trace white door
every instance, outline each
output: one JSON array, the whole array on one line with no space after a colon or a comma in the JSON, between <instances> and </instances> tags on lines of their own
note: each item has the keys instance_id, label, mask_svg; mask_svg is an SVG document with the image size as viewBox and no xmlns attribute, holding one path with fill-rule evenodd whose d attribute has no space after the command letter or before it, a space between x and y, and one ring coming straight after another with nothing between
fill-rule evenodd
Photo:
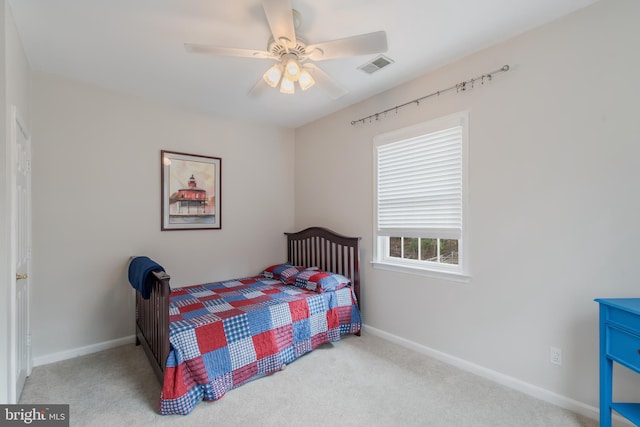
<instances>
[{"instance_id":1,"label":"white door","mask_svg":"<svg viewBox=\"0 0 640 427\"><path fill-rule=\"evenodd\" d=\"M11 317L10 384L10 402L17 402L22 391L25 381L31 370L29 319L29 283L31 252L31 181L30 177L31 165L30 139L22 121L18 117L17 109L14 105L11 110L11 129L10 144L12 165L11 176L11 210L12 214L11 223L11 233L12 263L15 267L15 279L11 291L12 300L10 302Z\"/></svg>"}]
</instances>

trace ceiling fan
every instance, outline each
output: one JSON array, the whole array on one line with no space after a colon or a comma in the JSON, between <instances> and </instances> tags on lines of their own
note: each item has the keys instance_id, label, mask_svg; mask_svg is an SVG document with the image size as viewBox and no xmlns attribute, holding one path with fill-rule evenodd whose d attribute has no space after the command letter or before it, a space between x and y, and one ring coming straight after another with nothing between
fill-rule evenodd
<instances>
[{"instance_id":1,"label":"ceiling fan","mask_svg":"<svg viewBox=\"0 0 640 427\"><path fill-rule=\"evenodd\" d=\"M187 52L225 56L272 59L277 62L268 69L249 94L255 94L266 84L274 88L279 86L282 93L291 94L295 92L296 81L301 89L305 90L316 84L325 89L331 98L336 99L346 94L347 90L342 87L313 62L349 56L383 53L387 51L387 40L385 31L380 31L312 44L307 44L304 40L297 36L295 31L301 19L300 13L292 8L292 0L263 0L263 7L272 35L268 42L266 51L185 43Z\"/></svg>"}]
</instances>

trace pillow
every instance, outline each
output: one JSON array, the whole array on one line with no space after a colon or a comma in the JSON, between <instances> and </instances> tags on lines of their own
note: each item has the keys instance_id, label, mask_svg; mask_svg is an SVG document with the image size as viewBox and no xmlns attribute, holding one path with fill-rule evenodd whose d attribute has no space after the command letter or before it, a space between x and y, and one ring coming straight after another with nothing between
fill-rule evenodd
<instances>
[{"instance_id":1,"label":"pillow","mask_svg":"<svg viewBox=\"0 0 640 427\"><path fill-rule=\"evenodd\" d=\"M305 289L319 293L338 290L351 284L350 280L344 276L334 273L325 272L316 268L309 268L311 269L306 269L282 281L286 284L290 284Z\"/></svg>"},{"instance_id":2,"label":"pillow","mask_svg":"<svg viewBox=\"0 0 640 427\"><path fill-rule=\"evenodd\" d=\"M289 277L296 274L305 269L305 267L301 266L294 266L287 263L281 264L276 264L269 267L264 270L261 274L267 278L272 279L281 280L283 281Z\"/></svg>"}]
</instances>

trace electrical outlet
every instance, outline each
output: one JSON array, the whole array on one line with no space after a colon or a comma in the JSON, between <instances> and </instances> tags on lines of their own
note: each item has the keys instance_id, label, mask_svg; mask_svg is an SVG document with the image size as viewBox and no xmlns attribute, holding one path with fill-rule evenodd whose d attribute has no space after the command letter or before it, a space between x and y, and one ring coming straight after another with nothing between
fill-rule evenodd
<instances>
[{"instance_id":1,"label":"electrical outlet","mask_svg":"<svg viewBox=\"0 0 640 427\"><path fill-rule=\"evenodd\" d=\"M553 364L558 365L562 365L562 353L561 349L555 347L551 347L550 350L550 362Z\"/></svg>"}]
</instances>

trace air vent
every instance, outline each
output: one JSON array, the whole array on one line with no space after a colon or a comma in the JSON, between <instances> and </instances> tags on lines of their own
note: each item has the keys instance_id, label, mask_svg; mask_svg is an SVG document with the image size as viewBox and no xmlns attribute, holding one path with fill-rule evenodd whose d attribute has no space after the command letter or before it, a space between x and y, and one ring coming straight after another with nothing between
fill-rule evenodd
<instances>
[{"instance_id":1,"label":"air vent","mask_svg":"<svg viewBox=\"0 0 640 427\"><path fill-rule=\"evenodd\" d=\"M375 59L359 67L358 68L367 73L371 74L393 63L394 61L382 55Z\"/></svg>"}]
</instances>

